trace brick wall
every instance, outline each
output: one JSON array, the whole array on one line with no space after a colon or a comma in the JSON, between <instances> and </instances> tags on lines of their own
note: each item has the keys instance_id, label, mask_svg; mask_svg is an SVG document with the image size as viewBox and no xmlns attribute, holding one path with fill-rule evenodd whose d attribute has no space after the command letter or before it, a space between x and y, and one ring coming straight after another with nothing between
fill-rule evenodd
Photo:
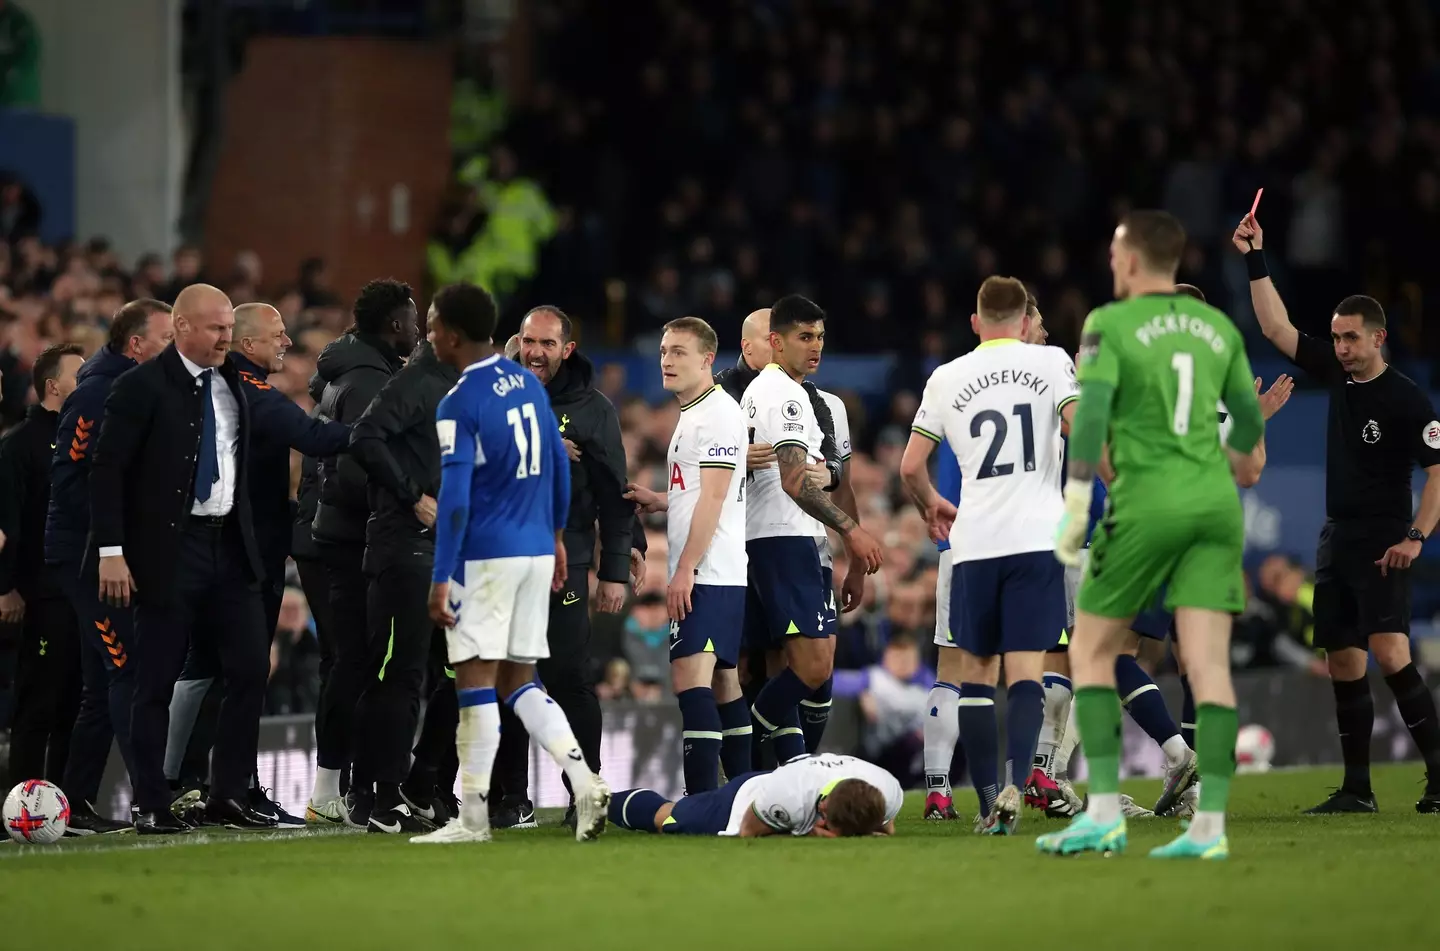
<instances>
[{"instance_id":1,"label":"brick wall","mask_svg":"<svg viewBox=\"0 0 1440 951\"><path fill-rule=\"evenodd\" d=\"M425 242L436 221L450 168L448 136L452 57L447 45L351 38L264 38L254 39L247 47L243 70L233 79L227 94L223 153L206 215L205 250L213 273L222 277L238 249L257 250L265 264L267 289L294 283L300 261L317 254L328 260L337 292L348 301L369 278L392 276L422 286Z\"/></svg>"}]
</instances>

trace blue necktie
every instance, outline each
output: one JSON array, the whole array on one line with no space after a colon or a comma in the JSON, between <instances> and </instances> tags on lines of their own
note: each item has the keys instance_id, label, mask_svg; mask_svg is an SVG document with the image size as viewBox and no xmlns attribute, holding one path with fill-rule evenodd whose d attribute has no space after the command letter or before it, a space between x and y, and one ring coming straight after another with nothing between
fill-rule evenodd
<instances>
[{"instance_id":1,"label":"blue necktie","mask_svg":"<svg viewBox=\"0 0 1440 951\"><path fill-rule=\"evenodd\" d=\"M201 398L203 402L202 426L198 456L195 469L194 498L202 504L210 498L213 484L219 481L219 473L216 437L216 422L211 390L213 371L205 368L199 375Z\"/></svg>"}]
</instances>

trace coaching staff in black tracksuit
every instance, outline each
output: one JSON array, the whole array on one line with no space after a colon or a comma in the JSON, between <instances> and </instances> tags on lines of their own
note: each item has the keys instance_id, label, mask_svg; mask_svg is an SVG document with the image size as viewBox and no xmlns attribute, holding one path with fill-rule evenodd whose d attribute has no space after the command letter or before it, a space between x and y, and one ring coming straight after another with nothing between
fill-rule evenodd
<instances>
[{"instance_id":1,"label":"coaching staff in black tracksuit","mask_svg":"<svg viewBox=\"0 0 1440 951\"><path fill-rule=\"evenodd\" d=\"M306 820L334 824L348 821L339 790L340 773L352 760L354 708L370 671L367 614L368 582L363 570L366 526L370 513L366 470L349 454L324 457L320 459L318 504L311 531L328 576L333 658L321 690L317 720L317 772ZM417 313L409 285L393 280L376 280L363 287L353 307L353 329L325 347L317 361L317 376L324 383L318 413L326 419L353 425L415 346ZM368 816L358 812L353 823L364 829Z\"/></svg>"},{"instance_id":2,"label":"coaching staff in black tracksuit","mask_svg":"<svg viewBox=\"0 0 1440 951\"><path fill-rule=\"evenodd\" d=\"M1415 806L1418 813L1440 813L1440 727L1435 700L1410 657L1411 564L1440 520L1440 422L1426 392L1385 361L1386 317L1378 301L1358 294L1341 300L1331 316L1329 343L1300 332L1293 326L1268 271L1263 254L1263 231L1251 215L1244 217L1231 240L1245 255L1255 313L1265 336L1303 371L1329 388L1326 476L1326 518L1317 554L1314 599L1314 646L1324 649L1335 698L1337 722L1345 770L1341 787L1309 813L1377 812L1368 769L1375 707L1367 678L1367 653L1373 653L1428 770L1425 791ZM1425 470L1426 482L1418 512L1412 512L1412 471L1417 465Z\"/></svg>"},{"instance_id":3,"label":"coaching staff in black tracksuit","mask_svg":"<svg viewBox=\"0 0 1440 951\"><path fill-rule=\"evenodd\" d=\"M45 530L45 559L55 567L59 581L77 616L83 689L62 785L71 804L70 830L80 835L126 831L132 826L96 814L91 805L97 799L112 745L117 746L130 776L134 775L130 728L136 669L129 656L133 631L133 609L113 609L99 598L96 559L87 557L90 531L90 472L106 401L114 381L126 371L159 355L172 341L171 306L155 299L141 299L124 304L112 317L108 343L87 360L77 374L77 386L61 407L51 471L51 492Z\"/></svg>"},{"instance_id":4,"label":"coaching staff in black tracksuit","mask_svg":"<svg viewBox=\"0 0 1440 951\"><path fill-rule=\"evenodd\" d=\"M0 553L0 622L23 625L15 681L15 697L11 728L9 784L39 777L60 784L80 699L79 641L75 615L59 584L56 570L44 561L44 528L50 493L51 461L55 448L60 406L76 385L76 374L84 359L79 346L63 345L46 348L37 358L31 375L39 403L29 406L25 419L0 441L0 487L9 517L1 527L8 541Z\"/></svg>"},{"instance_id":5,"label":"coaching staff in black tracksuit","mask_svg":"<svg viewBox=\"0 0 1440 951\"><path fill-rule=\"evenodd\" d=\"M566 550L571 570L568 586L552 595L548 634L550 658L536 665L541 683L566 715L591 770L600 772L601 712L595 691L590 651L589 568L595 557L597 519L599 524L598 610L619 614L625 603L627 581L643 575L645 541L632 505L622 497L628 477L618 415L610 401L594 387L594 366L576 349L570 319L557 308L545 306L532 309L520 324L520 362L544 383L572 460L571 505L565 531ZM502 704L502 733L492 786L492 825L498 828L531 826L536 821L528 797L528 737L518 719Z\"/></svg>"},{"instance_id":6,"label":"coaching staff in black tracksuit","mask_svg":"<svg viewBox=\"0 0 1440 951\"><path fill-rule=\"evenodd\" d=\"M265 573L262 594L266 630L272 637L277 625L284 588L286 560L290 552L295 505L290 496L290 453L292 449L314 456L333 455L344 450L349 440L349 426L308 416L294 401L267 382L269 375L282 369L285 354L291 344L280 312L268 304L253 303L236 306L234 335L228 359L238 371L250 411L252 432L248 468L250 496L256 539ZM218 658L204 640L192 639L185 669L170 705L170 734L167 742L166 773L173 786L183 775L188 781L204 778L212 744L222 686L216 682ZM303 820L288 814L256 784L247 793L251 807L287 826L304 825Z\"/></svg>"},{"instance_id":7,"label":"coaching staff in black tracksuit","mask_svg":"<svg viewBox=\"0 0 1440 951\"><path fill-rule=\"evenodd\" d=\"M458 370L438 360L428 340L420 342L403 368L388 382L356 422L350 441L351 451L368 475L371 515L366 527L365 573L369 579L368 603L370 666L377 674L368 679L355 711L355 753L351 782L351 802L360 802L373 782L373 804L369 810L369 831L383 833L421 832L420 818L435 819L434 802L404 802L400 791L410 772L410 751L416 730L421 693L435 630L427 609L434 554L434 524L440 484L440 454L435 417L439 402L459 380Z\"/></svg>"},{"instance_id":8,"label":"coaching staff in black tracksuit","mask_svg":"<svg viewBox=\"0 0 1440 951\"><path fill-rule=\"evenodd\" d=\"M253 767L268 670L268 653L259 588L264 574L254 536L248 489L250 414L238 372L226 359L235 320L228 297L212 286L197 283L181 291L173 310L175 342L156 358L121 375L111 389L100 428L90 480L92 542L99 559L99 594L114 607L135 606L135 644L129 652L136 679L131 721L138 832L151 834L189 831L171 812L170 792L163 768L170 700L191 637L213 639L226 685L212 767L214 780L204 810L208 821L242 829L274 828L274 820L259 815L244 802Z\"/></svg>"}]
</instances>

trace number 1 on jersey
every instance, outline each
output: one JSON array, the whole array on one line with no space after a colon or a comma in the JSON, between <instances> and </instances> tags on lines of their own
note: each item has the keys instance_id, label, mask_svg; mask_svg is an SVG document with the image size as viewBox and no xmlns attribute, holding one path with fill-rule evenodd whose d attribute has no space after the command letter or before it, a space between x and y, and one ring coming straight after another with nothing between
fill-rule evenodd
<instances>
[{"instance_id":1,"label":"number 1 on jersey","mask_svg":"<svg viewBox=\"0 0 1440 951\"><path fill-rule=\"evenodd\" d=\"M520 460L516 471L516 478L522 479L541 473L540 465L541 435L533 403L525 403L522 407L510 408L507 412L507 420L512 428ZM522 421L522 411L525 421L528 421L528 435ZM529 458L527 467L527 454Z\"/></svg>"},{"instance_id":2,"label":"number 1 on jersey","mask_svg":"<svg viewBox=\"0 0 1440 951\"><path fill-rule=\"evenodd\" d=\"M1177 372L1178 386L1172 428L1176 435L1188 435L1194 391L1194 358L1191 353L1179 351L1172 355L1171 367Z\"/></svg>"}]
</instances>

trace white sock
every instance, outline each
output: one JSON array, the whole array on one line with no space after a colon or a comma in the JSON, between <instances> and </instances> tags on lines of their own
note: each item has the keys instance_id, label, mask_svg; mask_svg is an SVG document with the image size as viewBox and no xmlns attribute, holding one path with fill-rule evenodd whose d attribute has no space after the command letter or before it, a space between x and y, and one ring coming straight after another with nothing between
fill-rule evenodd
<instances>
[{"instance_id":1,"label":"white sock","mask_svg":"<svg viewBox=\"0 0 1440 951\"><path fill-rule=\"evenodd\" d=\"M312 791L311 802L318 804L322 804L340 797L339 784L341 770L317 767Z\"/></svg>"},{"instance_id":2,"label":"white sock","mask_svg":"<svg viewBox=\"0 0 1440 951\"><path fill-rule=\"evenodd\" d=\"M1106 794L1090 793L1086 811L1096 823L1103 825L1110 824L1121 817L1120 793L1110 793Z\"/></svg>"},{"instance_id":3,"label":"white sock","mask_svg":"<svg viewBox=\"0 0 1440 951\"><path fill-rule=\"evenodd\" d=\"M1075 710L1072 702L1067 713L1065 730L1058 745L1053 762L1053 778L1057 781L1064 780L1068 781L1070 764L1080 740L1080 734L1075 719Z\"/></svg>"},{"instance_id":4,"label":"white sock","mask_svg":"<svg viewBox=\"0 0 1440 951\"><path fill-rule=\"evenodd\" d=\"M959 692L954 686L937 682L930 692L927 705L927 714L923 723L924 753L924 764L927 792L938 790L945 796L952 795L949 774L959 736L958 710L959 706Z\"/></svg>"},{"instance_id":5,"label":"white sock","mask_svg":"<svg viewBox=\"0 0 1440 951\"><path fill-rule=\"evenodd\" d=\"M1073 695L1071 683L1067 677L1051 672L1046 672L1043 679L1044 699L1044 718L1038 740L1035 765L1042 769L1051 779L1055 778L1059 766L1057 752L1064 742Z\"/></svg>"},{"instance_id":6,"label":"white sock","mask_svg":"<svg viewBox=\"0 0 1440 951\"><path fill-rule=\"evenodd\" d=\"M508 702L533 739L547 750L569 779L576 793L591 781L592 774L575 739L571 728L563 712L541 688L529 683L512 695Z\"/></svg>"},{"instance_id":7,"label":"white sock","mask_svg":"<svg viewBox=\"0 0 1440 951\"><path fill-rule=\"evenodd\" d=\"M1191 750L1179 733L1162 743L1161 748L1165 755L1168 767L1173 767L1179 764Z\"/></svg>"},{"instance_id":8,"label":"white sock","mask_svg":"<svg viewBox=\"0 0 1440 951\"><path fill-rule=\"evenodd\" d=\"M476 702L460 707L456 744L462 794L461 821L465 829L480 830L489 828L488 798L494 762L498 751L500 735L500 717L494 689L477 687L474 691ZM462 698L462 703L472 698Z\"/></svg>"},{"instance_id":9,"label":"white sock","mask_svg":"<svg viewBox=\"0 0 1440 951\"><path fill-rule=\"evenodd\" d=\"M1207 843L1225 834L1225 814L1221 812L1213 812L1197 811L1188 828L1187 833L1188 837L1196 842Z\"/></svg>"}]
</instances>

